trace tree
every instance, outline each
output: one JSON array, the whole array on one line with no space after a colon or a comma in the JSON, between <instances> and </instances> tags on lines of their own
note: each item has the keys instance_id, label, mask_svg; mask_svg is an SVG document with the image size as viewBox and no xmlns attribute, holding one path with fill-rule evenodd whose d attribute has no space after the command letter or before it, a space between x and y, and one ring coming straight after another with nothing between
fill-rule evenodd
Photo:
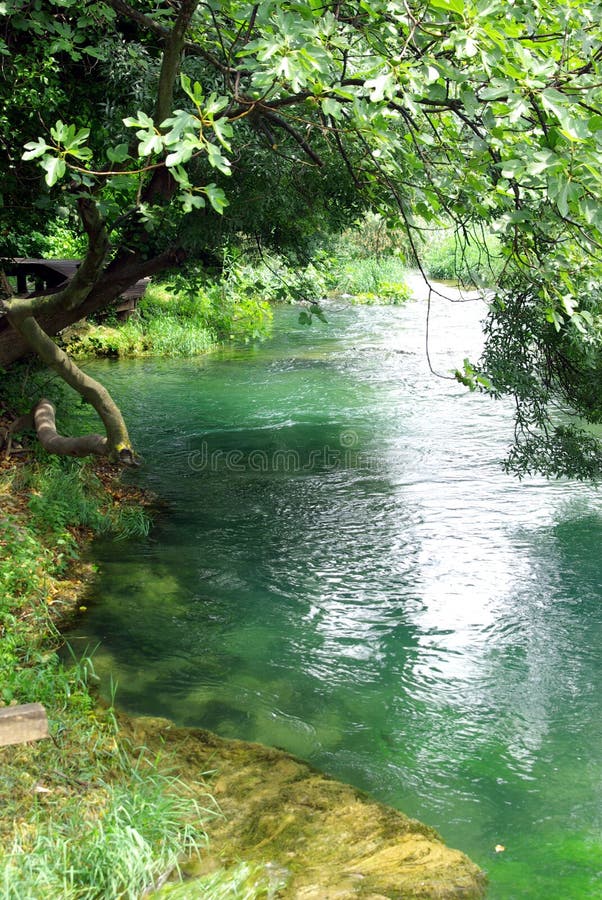
<instances>
[{"instance_id":1,"label":"tree","mask_svg":"<svg viewBox=\"0 0 602 900\"><path fill-rule=\"evenodd\" d=\"M472 387L515 396L517 404L517 442L509 461L520 473L534 469L590 477L599 474L601 455L591 435L570 423L554 424L555 404L594 423L602 418L601 392L590 388L600 374L600 249L602 245L601 177L598 164L602 136L600 2L574 0L562 5L500 0L346 3L319 1L256 4L189 0L157 4L119 0L50 0L45 5L5 0L5 75L18 84L15 113L4 113L8 167L4 215L8 235L17 192L30 217L47 206L74 207L88 237L88 249L75 278L65 290L47 296L14 297L5 282L4 317L0 319L0 364L5 366L31 347L94 405L105 424L106 437L95 441L95 450L130 462L134 457L122 416L102 387L90 381L60 352L50 337L69 323L105 305L138 278L195 260L214 263L225 243L245 233L277 245L301 245L314 230L342 227L364 209L380 211L391 225L403 225L418 261L423 224L452 219L462 241L483 244L482 226L499 234L504 263L495 281L484 360L456 375ZM31 166L41 165L45 185L32 181ZM37 98L42 77L47 86L47 110ZM35 116L52 125L38 129Z\"/></svg>"}]
</instances>

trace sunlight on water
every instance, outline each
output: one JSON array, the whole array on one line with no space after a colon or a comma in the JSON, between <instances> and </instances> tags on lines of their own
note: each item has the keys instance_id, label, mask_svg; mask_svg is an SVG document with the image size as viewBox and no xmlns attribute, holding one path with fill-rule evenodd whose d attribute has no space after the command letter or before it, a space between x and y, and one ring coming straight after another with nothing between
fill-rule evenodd
<instances>
[{"instance_id":1,"label":"sunlight on water","mask_svg":"<svg viewBox=\"0 0 602 900\"><path fill-rule=\"evenodd\" d=\"M329 308L327 326L300 327L293 308L279 311L275 337L261 346L230 349L193 361L135 361L91 365L119 398L147 463L137 479L170 502L147 541L95 546L102 573L88 613L70 639L78 651L99 644L95 663L108 692L110 675L119 682L118 699L125 708L285 748L436 827L449 843L466 851L489 872L493 898L590 898L602 894L602 703L600 692L602 629L602 522L598 494L590 487L532 479L522 484L504 475L499 464L513 431L507 405L465 391L449 373L480 347L480 302L452 304L434 298L428 351L438 379L429 372L424 349L425 303L398 308Z\"/></svg>"}]
</instances>

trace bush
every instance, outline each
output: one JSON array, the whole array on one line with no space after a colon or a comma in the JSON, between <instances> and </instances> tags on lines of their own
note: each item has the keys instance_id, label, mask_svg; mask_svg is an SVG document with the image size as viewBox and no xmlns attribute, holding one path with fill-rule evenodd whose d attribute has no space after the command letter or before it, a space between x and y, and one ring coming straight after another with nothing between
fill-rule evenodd
<instances>
[{"instance_id":1,"label":"bush","mask_svg":"<svg viewBox=\"0 0 602 900\"><path fill-rule=\"evenodd\" d=\"M140 301L136 313L123 323L118 323L106 317L100 323L76 326L63 332L63 340L69 353L77 357L93 356L112 357L164 356L189 357L204 353L223 340L249 340L263 337L268 333L272 318L271 309L266 302L241 290L228 289L221 284L202 287L193 283L189 287L181 277L162 284L151 284Z\"/></svg>"},{"instance_id":2,"label":"bush","mask_svg":"<svg viewBox=\"0 0 602 900\"><path fill-rule=\"evenodd\" d=\"M411 293L405 281L405 266L399 257L388 256L379 258L351 259L333 262L329 275L332 286L331 293L335 295L349 294L355 302L369 304L381 303L395 305L401 305L410 298Z\"/></svg>"},{"instance_id":3,"label":"bush","mask_svg":"<svg viewBox=\"0 0 602 900\"><path fill-rule=\"evenodd\" d=\"M438 230L430 234L421 255L421 261L428 275L435 279L456 281L465 286L488 286L494 283L502 270L504 259L498 239L490 234L479 235L479 242L475 239L468 241L452 230Z\"/></svg>"}]
</instances>

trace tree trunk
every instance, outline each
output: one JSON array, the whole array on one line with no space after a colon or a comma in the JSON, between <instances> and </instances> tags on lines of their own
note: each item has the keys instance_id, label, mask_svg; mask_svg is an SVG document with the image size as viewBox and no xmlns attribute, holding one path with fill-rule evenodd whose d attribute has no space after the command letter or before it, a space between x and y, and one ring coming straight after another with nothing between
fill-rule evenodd
<instances>
[{"instance_id":1,"label":"tree trunk","mask_svg":"<svg viewBox=\"0 0 602 900\"><path fill-rule=\"evenodd\" d=\"M106 439L94 434L82 440L62 438L57 434L54 425L54 411L47 401L35 408L34 420L40 439L47 439L47 449L54 453L73 455L87 455L91 453L108 457L111 461L126 465L136 465L137 461L122 414L105 387L79 369L42 329L33 316L29 315L27 300L21 308L17 299L8 308L8 320L30 348L35 351L44 363L55 371L95 409L105 426ZM51 415L48 408L52 409Z\"/></svg>"},{"instance_id":2,"label":"tree trunk","mask_svg":"<svg viewBox=\"0 0 602 900\"><path fill-rule=\"evenodd\" d=\"M50 453L78 457L84 457L89 455L108 456L108 442L107 438L97 434L91 434L79 437L65 437L58 434L55 421L55 408L49 400L42 398L35 408L33 414L34 423L38 439L44 448Z\"/></svg>"},{"instance_id":3,"label":"tree trunk","mask_svg":"<svg viewBox=\"0 0 602 900\"><path fill-rule=\"evenodd\" d=\"M186 255L179 248L170 248L156 258L149 260L142 260L136 256L130 259L117 259L106 268L83 302L73 308L58 307L45 311L43 303L36 313L36 319L47 335L53 336L86 316L110 305L128 288L141 279L181 265ZM12 328L9 319L0 313L0 368L6 368L20 358L31 352L31 347L24 338Z\"/></svg>"}]
</instances>

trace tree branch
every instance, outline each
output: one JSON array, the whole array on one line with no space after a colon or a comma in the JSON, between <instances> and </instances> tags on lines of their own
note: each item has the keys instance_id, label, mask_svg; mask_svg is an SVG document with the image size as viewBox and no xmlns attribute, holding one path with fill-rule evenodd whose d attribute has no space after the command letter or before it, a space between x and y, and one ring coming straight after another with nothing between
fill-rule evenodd
<instances>
[{"instance_id":1,"label":"tree branch","mask_svg":"<svg viewBox=\"0 0 602 900\"><path fill-rule=\"evenodd\" d=\"M4 307L9 316L13 313L22 319L29 315L36 315L43 310L46 314L59 309L71 311L80 306L85 300L94 286L103 267L110 247L105 224L94 201L86 197L78 199L78 213L88 237L88 246L85 257L66 287L52 294L39 295L32 297L17 297L5 298Z\"/></svg>"},{"instance_id":2,"label":"tree branch","mask_svg":"<svg viewBox=\"0 0 602 900\"><path fill-rule=\"evenodd\" d=\"M124 17L136 22L151 32L164 39L168 38L170 34L170 30L122 0L107 0L108 3L116 12ZM230 71L229 67L225 65L216 57L193 42L185 41L183 47L189 53L200 56L208 62L215 68L225 73Z\"/></svg>"},{"instance_id":3,"label":"tree branch","mask_svg":"<svg viewBox=\"0 0 602 900\"><path fill-rule=\"evenodd\" d=\"M324 167L324 163L320 156L315 152L301 134L283 118L270 110L266 108L260 111L274 125L286 131L319 168Z\"/></svg>"}]
</instances>

